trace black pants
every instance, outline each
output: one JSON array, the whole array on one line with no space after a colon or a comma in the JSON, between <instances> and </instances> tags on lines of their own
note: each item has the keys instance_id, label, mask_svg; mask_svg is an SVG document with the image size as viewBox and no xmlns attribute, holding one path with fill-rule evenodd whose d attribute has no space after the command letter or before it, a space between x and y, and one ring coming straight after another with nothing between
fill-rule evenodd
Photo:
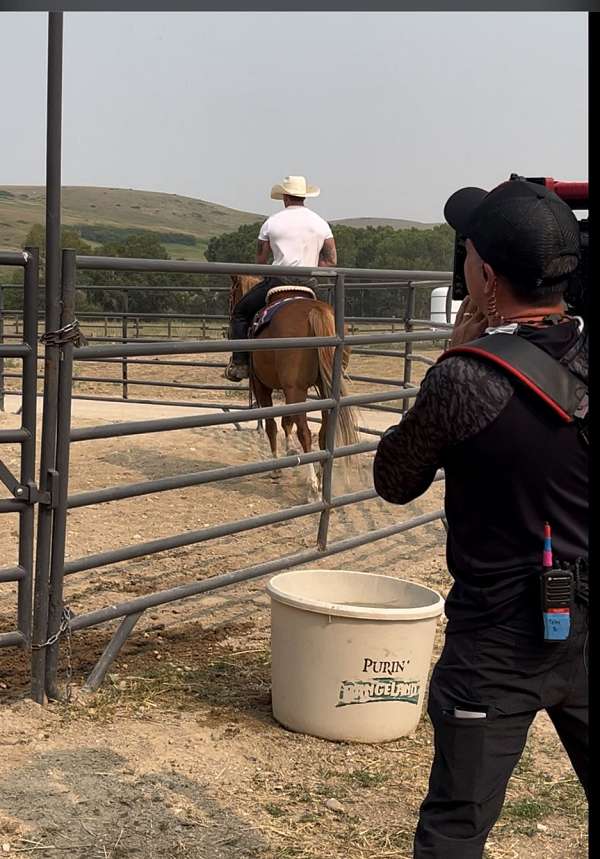
<instances>
[{"instance_id":1,"label":"black pants","mask_svg":"<svg viewBox=\"0 0 600 859\"><path fill-rule=\"evenodd\" d=\"M414 859L481 859L487 836L500 814L508 781L524 749L528 730L537 712L545 708L553 723L586 794L588 789L588 697L587 646L588 606L575 605L570 639L564 643L544 644L541 640L504 627L495 627L476 632L447 633L444 649L431 678L428 712L434 727L434 756L428 793L421 807L414 848ZM454 706L462 706L487 711L486 718L462 719L452 716Z\"/></svg>"},{"instance_id":2,"label":"black pants","mask_svg":"<svg viewBox=\"0 0 600 859\"><path fill-rule=\"evenodd\" d=\"M246 339L249 327L255 315L266 303L266 297L269 290L280 282L277 278L267 277L257 284L239 300L233 311L230 324L230 339ZM249 352L235 352L232 357L233 363L249 363Z\"/></svg>"}]
</instances>

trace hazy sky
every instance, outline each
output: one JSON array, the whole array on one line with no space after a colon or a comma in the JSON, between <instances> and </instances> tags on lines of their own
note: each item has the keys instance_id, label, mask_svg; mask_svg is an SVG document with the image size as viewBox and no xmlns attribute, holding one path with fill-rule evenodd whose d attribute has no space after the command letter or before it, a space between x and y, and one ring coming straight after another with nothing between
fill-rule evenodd
<instances>
[{"instance_id":1,"label":"hazy sky","mask_svg":"<svg viewBox=\"0 0 600 859\"><path fill-rule=\"evenodd\" d=\"M311 206L327 218L371 216L441 221L444 200L461 185L491 187L514 173L571 180L588 178L587 14L566 12L504 13L481 12L225 13L73 13L64 13L63 184L136 188L188 195L255 212L273 212L282 205L269 200L270 186L288 174L302 174L323 189ZM0 184L43 184L45 180L45 110L47 14L42 13L0 13L2 103L0 143Z\"/></svg>"}]
</instances>

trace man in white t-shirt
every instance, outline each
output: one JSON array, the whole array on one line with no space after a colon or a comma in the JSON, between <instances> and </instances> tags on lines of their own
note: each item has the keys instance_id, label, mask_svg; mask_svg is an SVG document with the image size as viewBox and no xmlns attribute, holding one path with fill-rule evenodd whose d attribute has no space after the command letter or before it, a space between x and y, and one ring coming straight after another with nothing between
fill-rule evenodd
<instances>
[{"instance_id":1,"label":"man in white t-shirt","mask_svg":"<svg viewBox=\"0 0 600 859\"><path fill-rule=\"evenodd\" d=\"M283 200L284 209L268 218L263 224L259 233L256 260L257 264L267 264L271 253L274 266L331 267L337 265L337 253L334 238L329 224L313 211L304 206L306 197L316 197L321 193L319 188L308 184L304 176L289 176L271 189L271 199ZM230 335L231 339L246 339L248 328L254 316L266 304L266 295L271 287L290 282L290 278L267 277L246 294L235 307L231 318ZM249 353L234 353L224 375L232 381L239 381L248 377Z\"/></svg>"}]
</instances>

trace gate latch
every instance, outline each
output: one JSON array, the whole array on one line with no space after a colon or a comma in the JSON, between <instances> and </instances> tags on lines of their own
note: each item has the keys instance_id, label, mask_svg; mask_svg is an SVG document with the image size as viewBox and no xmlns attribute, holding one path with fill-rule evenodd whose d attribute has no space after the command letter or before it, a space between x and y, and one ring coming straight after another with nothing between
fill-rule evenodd
<instances>
[{"instance_id":1,"label":"gate latch","mask_svg":"<svg viewBox=\"0 0 600 859\"><path fill-rule=\"evenodd\" d=\"M36 483L31 481L24 485L20 484L14 488L13 493L16 499L24 501L30 504L34 504L38 503L42 505L47 505L54 506L52 503L52 498L54 494L53 489L53 482L51 473L51 486L49 491L40 492Z\"/></svg>"}]
</instances>

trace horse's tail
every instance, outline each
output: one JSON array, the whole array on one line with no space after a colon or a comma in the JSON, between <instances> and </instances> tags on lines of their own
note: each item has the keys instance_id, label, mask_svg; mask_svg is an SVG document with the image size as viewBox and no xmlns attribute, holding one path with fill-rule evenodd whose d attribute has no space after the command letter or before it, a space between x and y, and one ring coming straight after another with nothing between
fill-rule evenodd
<instances>
[{"instance_id":1,"label":"horse's tail","mask_svg":"<svg viewBox=\"0 0 600 859\"><path fill-rule=\"evenodd\" d=\"M339 409L336 430L336 446L345 446L359 442L358 423L358 412L352 407L344 406ZM335 336L335 323L333 314L329 306L322 306L316 305L310 312L308 318L310 332L312 336L321 337L328 337ZM334 347L328 346L317 346L321 385L324 398L332 397L333 379ZM349 394L349 385L346 377L342 374L340 396L345 396ZM343 368L347 367L349 356L349 349L344 349Z\"/></svg>"}]
</instances>

